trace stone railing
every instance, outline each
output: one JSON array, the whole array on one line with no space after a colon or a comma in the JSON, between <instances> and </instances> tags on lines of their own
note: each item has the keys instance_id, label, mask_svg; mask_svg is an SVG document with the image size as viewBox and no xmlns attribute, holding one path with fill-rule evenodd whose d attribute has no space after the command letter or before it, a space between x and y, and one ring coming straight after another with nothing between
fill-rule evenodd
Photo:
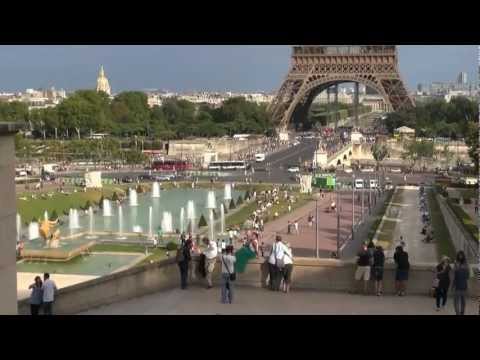
<instances>
[{"instance_id":1,"label":"stone railing","mask_svg":"<svg viewBox=\"0 0 480 360\"><path fill-rule=\"evenodd\" d=\"M156 263L140 266L75 285L64 288L59 291L54 307L54 313L59 314L75 314L93 308L153 293L178 287L180 282L179 270L173 258ZM298 258L294 262L293 280L292 289L305 289L323 291L349 292L355 287L354 276L356 266L353 261L342 261L334 259L320 259ZM432 284L434 264L418 264L411 267L407 293L427 296ZM263 259L254 259L248 263L244 273L237 275L237 286L267 287L268 267ZM384 278L384 288L386 294L394 293L394 280L395 270L393 264L386 264ZM29 314L28 299L18 302L18 314ZM471 278L469 295L478 296L479 287L478 280ZM218 261L214 274L214 282L217 287L220 282L220 265ZM191 280L194 285L204 284L204 280L197 276Z\"/></svg>"}]
</instances>

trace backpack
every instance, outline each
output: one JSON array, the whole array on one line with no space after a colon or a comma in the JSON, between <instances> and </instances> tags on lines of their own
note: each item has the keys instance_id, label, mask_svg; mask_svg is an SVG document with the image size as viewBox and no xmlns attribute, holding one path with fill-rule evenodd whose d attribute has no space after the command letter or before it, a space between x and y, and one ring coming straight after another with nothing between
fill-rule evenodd
<instances>
[{"instance_id":1,"label":"backpack","mask_svg":"<svg viewBox=\"0 0 480 360\"><path fill-rule=\"evenodd\" d=\"M184 248L182 247L178 249L177 248L176 259L177 263L183 262L185 259Z\"/></svg>"}]
</instances>

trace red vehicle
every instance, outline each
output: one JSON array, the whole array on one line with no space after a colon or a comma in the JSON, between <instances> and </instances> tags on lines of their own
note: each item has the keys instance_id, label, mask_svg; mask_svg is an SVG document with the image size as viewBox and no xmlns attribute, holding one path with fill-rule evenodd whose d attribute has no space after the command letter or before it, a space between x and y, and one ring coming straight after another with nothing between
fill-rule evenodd
<instances>
[{"instance_id":1,"label":"red vehicle","mask_svg":"<svg viewBox=\"0 0 480 360\"><path fill-rule=\"evenodd\" d=\"M190 165L187 161L179 160L168 160L160 161L162 160L157 160L152 163L151 169L157 171L183 171L191 169L191 163Z\"/></svg>"}]
</instances>

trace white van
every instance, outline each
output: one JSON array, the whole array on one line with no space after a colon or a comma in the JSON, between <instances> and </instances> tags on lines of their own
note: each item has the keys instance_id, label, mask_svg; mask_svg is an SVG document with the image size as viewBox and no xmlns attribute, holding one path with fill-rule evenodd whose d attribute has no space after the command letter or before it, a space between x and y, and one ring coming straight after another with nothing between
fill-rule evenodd
<instances>
[{"instance_id":1,"label":"white van","mask_svg":"<svg viewBox=\"0 0 480 360\"><path fill-rule=\"evenodd\" d=\"M355 188L358 189L363 189L364 187L364 180L362 179L355 179Z\"/></svg>"},{"instance_id":2,"label":"white van","mask_svg":"<svg viewBox=\"0 0 480 360\"><path fill-rule=\"evenodd\" d=\"M259 153L255 155L255 161L257 162L261 162L265 161L265 154L263 153Z\"/></svg>"},{"instance_id":3,"label":"white van","mask_svg":"<svg viewBox=\"0 0 480 360\"><path fill-rule=\"evenodd\" d=\"M374 189L378 188L378 180L374 179L370 179L369 181L369 185L370 189Z\"/></svg>"}]
</instances>

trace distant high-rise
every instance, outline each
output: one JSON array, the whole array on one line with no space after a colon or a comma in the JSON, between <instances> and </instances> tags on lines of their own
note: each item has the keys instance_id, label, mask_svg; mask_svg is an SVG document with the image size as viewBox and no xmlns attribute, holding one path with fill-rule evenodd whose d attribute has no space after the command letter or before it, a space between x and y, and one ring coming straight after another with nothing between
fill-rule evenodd
<instances>
[{"instance_id":1,"label":"distant high-rise","mask_svg":"<svg viewBox=\"0 0 480 360\"><path fill-rule=\"evenodd\" d=\"M111 91L108 79L105 75L104 71L103 66L101 66L98 77L97 78L97 86L96 88L97 92L100 91L102 91L106 93L110 96L111 95Z\"/></svg>"},{"instance_id":2,"label":"distant high-rise","mask_svg":"<svg viewBox=\"0 0 480 360\"><path fill-rule=\"evenodd\" d=\"M460 72L457 78L457 84L460 85L466 85L468 81L467 73L465 72Z\"/></svg>"}]
</instances>

